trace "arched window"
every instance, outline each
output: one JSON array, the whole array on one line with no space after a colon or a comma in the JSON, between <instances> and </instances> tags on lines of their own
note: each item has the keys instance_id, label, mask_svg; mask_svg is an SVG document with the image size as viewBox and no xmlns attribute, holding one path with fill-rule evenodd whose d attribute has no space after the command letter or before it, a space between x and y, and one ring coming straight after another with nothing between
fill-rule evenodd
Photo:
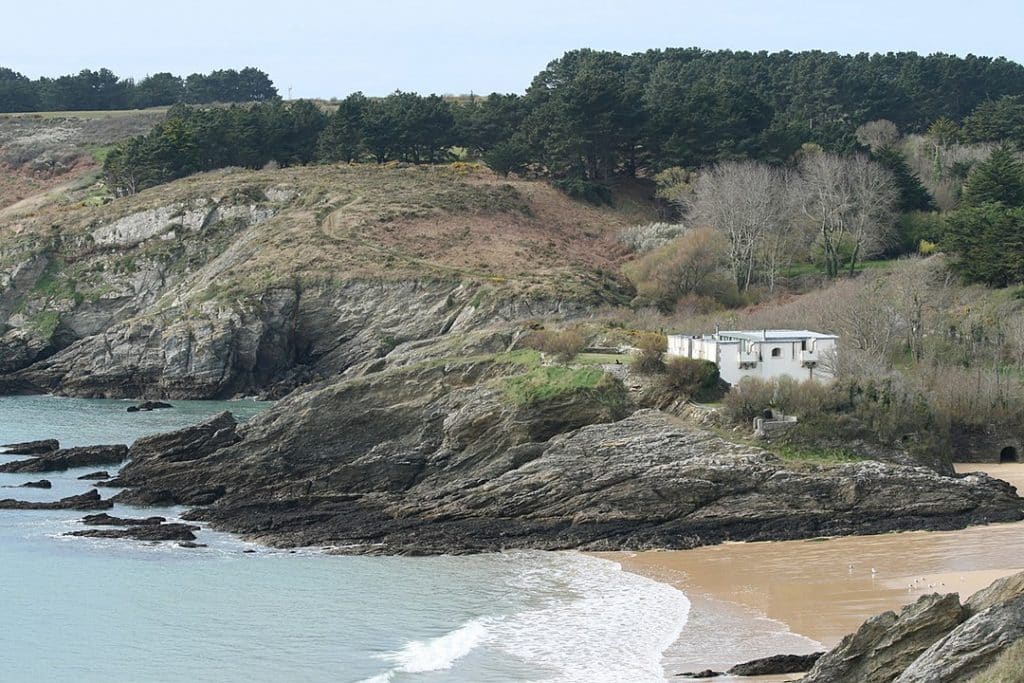
<instances>
[{"instance_id":1,"label":"arched window","mask_svg":"<svg viewBox=\"0 0 1024 683\"><path fill-rule=\"evenodd\" d=\"M776 357L781 357L782 352L781 348L777 347L773 347L771 351L771 357L775 358Z\"/></svg>"}]
</instances>

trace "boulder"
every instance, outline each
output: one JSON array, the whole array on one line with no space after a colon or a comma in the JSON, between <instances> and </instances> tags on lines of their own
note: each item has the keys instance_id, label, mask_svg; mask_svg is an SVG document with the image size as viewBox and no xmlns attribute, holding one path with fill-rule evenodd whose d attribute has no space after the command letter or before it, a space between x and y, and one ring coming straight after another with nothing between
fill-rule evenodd
<instances>
[{"instance_id":1,"label":"boulder","mask_svg":"<svg viewBox=\"0 0 1024 683\"><path fill-rule=\"evenodd\" d=\"M40 479L42 480L26 482L20 485L22 487L33 488L48 489L52 488L52 482L46 479Z\"/></svg>"},{"instance_id":2,"label":"boulder","mask_svg":"<svg viewBox=\"0 0 1024 683\"><path fill-rule=\"evenodd\" d=\"M35 510L60 510L64 509L79 510L86 510L109 509L114 505L110 499L101 499L99 492L94 489L85 493L50 502L33 502L8 499L0 500L0 509Z\"/></svg>"},{"instance_id":3,"label":"boulder","mask_svg":"<svg viewBox=\"0 0 1024 683\"><path fill-rule=\"evenodd\" d=\"M956 594L933 594L923 596L916 602L905 606L898 615L890 610L867 620L855 633L848 635L833 649L820 657L807 675L801 679L802 683L891 683L922 654L962 622L966 614Z\"/></svg>"},{"instance_id":4,"label":"boulder","mask_svg":"<svg viewBox=\"0 0 1024 683\"><path fill-rule=\"evenodd\" d=\"M1006 602L989 607L975 614L932 645L895 679L895 683L955 683L969 680L992 665L1007 648L1024 637L1024 596L1019 596Z\"/></svg>"},{"instance_id":5,"label":"boulder","mask_svg":"<svg viewBox=\"0 0 1024 683\"><path fill-rule=\"evenodd\" d=\"M129 449L124 445L101 445L61 449L29 459L0 464L0 472L13 473L37 473L62 471L73 468L89 466L119 464L127 460Z\"/></svg>"},{"instance_id":6,"label":"boulder","mask_svg":"<svg viewBox=\"0 0 1024 683\"><path fill-rule=\"evenodd\" d=\"M4 454L13 455L42 455L59 449L59 442L54 439L47 439L27 442L0 445L0 449Z\"/></svg>"},{"instance_id":7,"label":"boulder","mask_svg":"<svg viewBox=\"0 0 1024 683\"><path fill-rule=\"evenodd\" d=\"M676 674L677 677L680 677L692 679L708 679L718 677L725 675L721 672L718 672L711 669L707 669L699 672L684 672Z\"/></svg>"},{"instance_id":8,"label":"boulder","mask_svg":"<svg viewBox=\"0 0 1024 683\"><path fill-rule=\"evenodd\" d=\"M820 652L802 655L788 654L776 655L749 661L730 668L727 673L734 676L758 676L808 672L824 653Z\"/></svg>"}]
</instances>

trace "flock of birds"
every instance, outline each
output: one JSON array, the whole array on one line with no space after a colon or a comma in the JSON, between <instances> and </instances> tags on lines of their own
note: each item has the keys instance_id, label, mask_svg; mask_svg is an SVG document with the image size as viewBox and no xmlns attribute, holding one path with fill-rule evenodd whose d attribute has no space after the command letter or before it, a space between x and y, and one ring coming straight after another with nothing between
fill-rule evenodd
<instances>
[{"instance_id":1,"label":"flock of birds","mask_svg":"<svg viewBox=\"0 0 1024 683\"><path fill-rule=\"evenodd\" d=\"M943 581L938 581L926 583L927 579L923 577L914 579L911 583L907 585L907 591L912 592L916 590L935 589L947 586ZM871 577L874 580L878 573L876 568L872 567L870 570ZM854 563L848 564L848 573L852 575L854 570ZM963 581L965 577L961 576L959 580Z\"/></svg>"}]
</instances>

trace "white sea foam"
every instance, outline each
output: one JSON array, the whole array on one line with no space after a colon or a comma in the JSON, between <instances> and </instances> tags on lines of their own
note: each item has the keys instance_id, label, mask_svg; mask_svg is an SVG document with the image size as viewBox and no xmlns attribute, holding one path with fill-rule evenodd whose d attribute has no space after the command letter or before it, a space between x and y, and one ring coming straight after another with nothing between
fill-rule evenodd
<instances>
[{"instance_id":1,"label":"white sea foam","mask_svg":"<svg viewBox=\"0 0 1024 683\"><path fill-rule=\"evenodd\" d=\"M506 566L494 568L496 576L503 576L508 590L528 599L523 608L512 613L479 617L440 637L408 642L400 649L381 657L395 665L391 670L367 679L361 683L388 683L397 674L434 672L457 669L460 660L479 648L538 672L532 680L541 681L604 683L665 681L661 654L676 640L686 622L690 603L683 593L671 587L621 570L619 564L575 553L534 553L516 552L503 555L496 562Z\"/></svg>"},{"instance_id":2,"label":"white sea foam","mask_svg":"<svg viewBox=\"0 0 1024 683\"><path fill-rule=\"evenodd\" d=\"M576 598L568 601L560 600L498 620L490 629L495 646L524 661L554 670L544 681L576 682L665 681L665 675L661 662L661 654L677 638L686 622L690 603L683 593L672 587L623 571L617 563L578 554L561 554L554 568ZM543 579L534 573L523 577L527 583Z\"/></svg>"},{"instance_id":3,"label":"white sea foam","mask_svg":"<svg viewBox=\"0 0 1024 683\"><path fill-rule=\"evenodd\" d=\"M459 659L463 657L484 641L489 633L482 620L478 619L467 623L456 630L442 636L427 640L419 640L408 643L398 652L388 655L387 658L397 664L395 671L405 673L418 673L447 670Z\"/></svg>"},{"instance_id":4,"label":"white sea foam","mask_svg":"<svg viewBox=\"0 0 1024 683\"><path fill-rule=\"evenodd\" d=\"M410 641L401 650L383 655L382 658L396 665L393 669L381 674L365 679L359 683L388 683L396 673L422 673L449 670L459 659L463 658L487 639L488 632L483 619L474 619L455 630L441 636L430 639Z\"/></svg>"}]
</instances>

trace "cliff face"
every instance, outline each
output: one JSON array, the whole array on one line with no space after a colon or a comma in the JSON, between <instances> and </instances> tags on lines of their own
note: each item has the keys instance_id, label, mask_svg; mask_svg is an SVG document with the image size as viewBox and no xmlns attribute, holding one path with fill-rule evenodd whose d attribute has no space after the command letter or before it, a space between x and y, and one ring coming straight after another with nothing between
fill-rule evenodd
<instances>
[{"instance_id":1,"label":"cliff face","mask_svg":"<svg viewBox=\"0 0 1024 683\"><path fill-rule=\"evenodd\" d=\"M258 172L229 171L194 177L103 206L50 207L37 212L6 211L0 222L0 392L53 391L79 396L205 398L264 392L277 396L304 382L362 368L409 343L490 328L511 329L513 323L544 316L574 316L601 304L622 302L628 293L614 276L616 215L574 203L538 183L507 184L484 174L464 176L444 168L317 168Z\"/></svg>"},{"instance_id":2,"label":"cliff face","mask_svg":"<svg viewBox=\"0 0 1024 683\"><path fill-rule=\"evenodd\" d=\"M654 410L631 412L620 384L606 379L523 403L510 398L509 383L524 370L522 357L504 355L480 360L421 363L327 384L291 397L241 428L222 415L214 431L235 435L213 451L179 446L195 440L189 429L160 441L138 441L117 483L131 487L120 500L211 505L194 510L193 517L277 545L335 544L355 547L357 552L428 553L491 550L514 547L554 549L684 548L727 540L763 540L910 529L954 528L977 522L1017 520L1024 516L1021 501L1008 484L979 475L951 479L925 469L868 462L831 467L792 468L765 450L730 443L709 432Z\"/></svg>"}]
</instances>

